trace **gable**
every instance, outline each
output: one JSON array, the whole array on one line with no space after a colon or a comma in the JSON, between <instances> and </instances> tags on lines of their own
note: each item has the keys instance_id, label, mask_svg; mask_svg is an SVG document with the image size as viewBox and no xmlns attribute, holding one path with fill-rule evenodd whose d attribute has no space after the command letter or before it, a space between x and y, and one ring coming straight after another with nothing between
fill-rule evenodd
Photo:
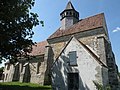
<instances>
[{"instance_id":1,"label":"gable","mask_svg":"<svg viewBox=\"0 0 120 90\"><path fill-rule=\"evenodd\" d=\"M70 60L69 53L71 52L75 52L76 51L77 52L77 56L76 57L82 56L80 57L82 58L86 57L84 56L86 55L90 54L88 55L92 58L94 58L94 60L95 60L101 65L105 67L108 67L101 61L100 60L100 59L98 55L96 55L98 54L92 51L94 50L92 50L81 42L76 39L75 37L71 37L71 38L64 48L61 52L57 59L56 60L56 61L59 60L60 57L64 55L66 57Z\"/></svg>"}]
</instances>

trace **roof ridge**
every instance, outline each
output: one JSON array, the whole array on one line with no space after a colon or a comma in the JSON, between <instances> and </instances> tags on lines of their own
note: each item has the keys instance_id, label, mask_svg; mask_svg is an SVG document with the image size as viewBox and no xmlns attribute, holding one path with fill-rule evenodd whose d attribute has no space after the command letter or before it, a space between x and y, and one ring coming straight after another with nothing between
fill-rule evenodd
<instances>
[{"instance_id":1,"label":"roof ridge","mask_svg":"<svg viewBox=\"0 0 120 90\"><path fill-rule=\"evenodd\" d=\"M83 19L82 20L93 17L100 15L104 15L103 11L102 13L100 13L88 16Z\"/></svg>"}]
</instances>

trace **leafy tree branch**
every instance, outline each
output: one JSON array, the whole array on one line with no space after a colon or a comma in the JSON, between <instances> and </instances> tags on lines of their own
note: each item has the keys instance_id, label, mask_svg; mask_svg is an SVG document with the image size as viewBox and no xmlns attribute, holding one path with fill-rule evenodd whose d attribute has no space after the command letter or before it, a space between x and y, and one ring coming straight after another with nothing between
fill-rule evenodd
<instances>
[{"instance_id":1,"label":"leafy tree branch","mask_svg":"<svg viewBox=\"0 0 120 90\"><path fill-rule=\"evenodd\" d=\"M17 61L17 58L23 55L25 56L29 53L30 53L32 49L32 45L34 45L34 43L31 38L32 38L33 34L34 36L33 27L39 25L38 15L36 13L30 12L30 9L34 6L35 0L0 0L0 61L2 61L4 59L9 59L11 63L13 63ZM43 25L43 22L41 21L42 22L41 24Z\"/></svg>"}]
</instances>

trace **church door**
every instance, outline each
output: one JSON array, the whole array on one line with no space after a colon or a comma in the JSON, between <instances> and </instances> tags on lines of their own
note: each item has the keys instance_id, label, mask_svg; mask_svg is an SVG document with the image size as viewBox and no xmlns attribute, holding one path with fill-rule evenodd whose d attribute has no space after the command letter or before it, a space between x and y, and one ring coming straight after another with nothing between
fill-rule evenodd
<instances>
[{"instance_id":1,"label":"church door","mask_svg":"<svg viewBox=\"0 0 120 90\"><path fill-rule=\"evenodd\" d=\"M77 73L68 73L68 90L78 90L79 88L79 74Z\"/></svg>"}]
</instances>

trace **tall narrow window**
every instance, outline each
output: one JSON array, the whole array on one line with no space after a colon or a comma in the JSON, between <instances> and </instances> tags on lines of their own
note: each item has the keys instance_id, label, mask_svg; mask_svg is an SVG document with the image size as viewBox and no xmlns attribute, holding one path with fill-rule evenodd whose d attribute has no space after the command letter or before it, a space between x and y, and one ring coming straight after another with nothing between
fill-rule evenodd
<instances>
[{"instance_id":1,"label":"tall narrow window","mask_svg":"<svg viewBox=\"0 0 120 90\"><path fill-rule=\"evenodd\" d=\"M77 65L77 55L76 51L71 51L70 53L69 51L68 57L69 55L70 65L75 66Z\"/></svg>"}]
</instances>

